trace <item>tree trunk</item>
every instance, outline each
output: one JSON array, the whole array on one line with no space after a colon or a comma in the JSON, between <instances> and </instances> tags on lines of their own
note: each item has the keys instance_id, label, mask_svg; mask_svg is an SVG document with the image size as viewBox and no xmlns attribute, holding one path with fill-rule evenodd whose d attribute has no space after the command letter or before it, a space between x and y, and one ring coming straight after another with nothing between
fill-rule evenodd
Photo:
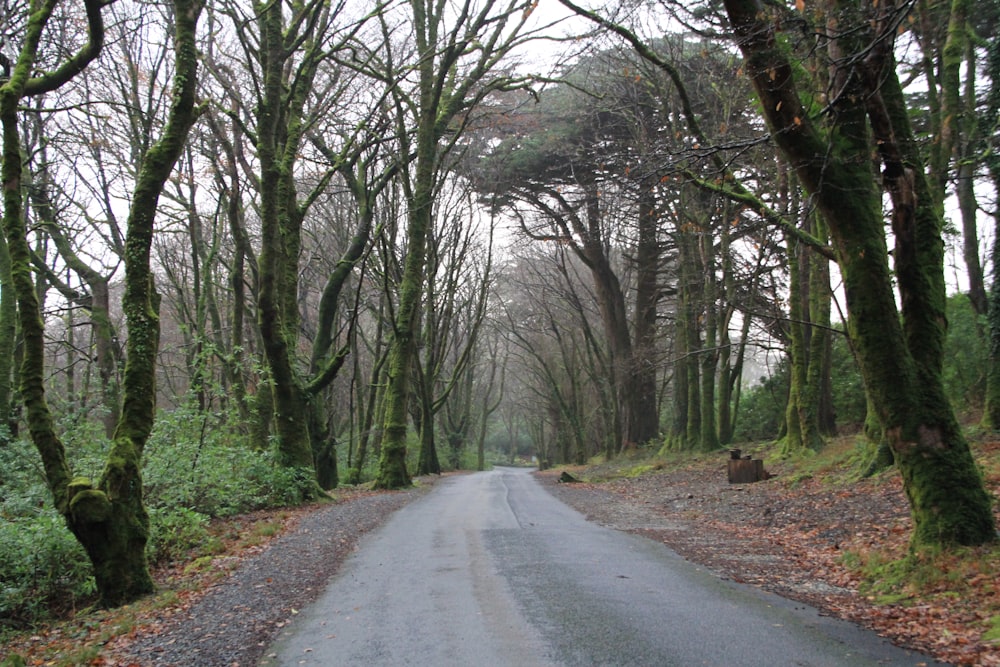
<instances>
[{"instance_id":1,"label":"tree trunk","mask_svg":"<svg viewBox=\"0 0 1000 667\"><path fill-rule=\"evenodd\" d=\"M417 177L408 218L407 241L407 252L404 262L399 301L388 357L385 397L385 412L382 447L378 470L374 484L374 488L395 489L410 486L411 482L406 463L407 414L412 372L416 350L416 331L423 288L427 236L432 220L431 209L433 197L432 191L434 178L433 164L436 153L436 139L426 131L420 140L417 164Z\"/></svg>"},{"instance_id":2,"label":"tree trunk","mask_svg":"<svg viewBox=\"0 0 1000 667\"><path fill-rule=\"evenodd\" d=\"M984 427L994 430L1000 429L1000 269L1000 213L994 210L994 234L991 249L991 263L993 267L988 315L989 335L989 359L987 372L985 406L982 421ZM1000 40L992 40L988 48L986 70L990 85L987 108L982 119L984 125L992 127L1000 115ZM993 185L995 197L1000 197L1000 158L994 150L987 155L985 162Z\"/></svg>"},{"instance_id":3,"label":"tree trunk","mask_svg":"<svg viewBox=\"0 0 1000 667\"><path fill-rule=\"evenodd\" d=\"M786 235L790 279L789 344L789 394L786 412L786 434L782 441L781 454L786 456L806 450L819 450L823 444L820 432L820 414L825 351L829 322L829 297L822 284L822 269L816 265L826 261L813 254L806 246L790 235ZM823 298L827 298L825 310L822 302Z\"/></svg>"},{"instance_id":4,"label":"tree trunk","mask_svg":"<svg viewBox=\"0 0 1000 667\"><path fill-rule=\"evenodd\" d=\"M0 89L0 114L3 124L4 225L7 234L25 344L22 389L32 438L40 454L54 502L92 561L101 604L114 607L153 591L153 583L144 558L149 524L142 497L141 456L155 417L155 364L159 340L158 300L149 261L157 202L196 116L194 109L197 62L195 31L201 4L187 0L175 0L175 69L172 107L162 137L143 155L129 213L125 251L125 290L122 303L128 324L128 358L123 381L123 409L102 476L96 485L83 478L72 477L44 395L44 330L37 294L31 280L30 257L21 200L21 160L17 121L17 106L22 96L53 90L80 71L99 51L104 38L99 3L87 3L89 43L73 61L45 76L30 80L38 42L50 14L45 10L34 13L28 23L26 41L14 73Z\"/></svg>"},{"instance_id":5,"label":"tree trunk","mask_svg":"<svg viewBox=\"0 0 1000 667\"><path fill-rule=\"evenodd\" d=\"M418 359L415 371L417 378L414 388L418 396L419 404L419 416L418 433L420 441L416 475L441 474L441 468L436 448L434 423L435 417L433 406L433 399L429 385L429 379Z\"/></svg>"},{"instance_id":6,"label":"tree trunk","mask_svg":"<svg viewBox=\"0 0 1000 667\"><path fill-rule=\"evenodd\" d=\"M698 323L701 314L700 283L699 277L701 268L697 261L698 254L695 244L697 240L685 231L678 242L681 247L681 284L679 288L681 296L680 308L683 312L684 339L685 345L681 362L686 365L686 377L687 383L683 390L687 393L687 415L685 421L686 429L683 442L684 448L691 448L701 442L703 425L702 423L700 367L698 361L701 350L701 340Z\"/></svg>"},{"instance_id":7,"label":"tree trunk","mask_svg":"<svg viewBox=\"0 0 1000 667\"><path fill-rule=\"evenodd\" d=\"M808 304L811 327L809 342L809 364L806 387L806 403L815 407L817 436L813 439L815 446L823 446L823 436L836 436L836 416L834 412L831 377L832 353L831 300L829 260L810 248L808 252L809 264L809 287ZM827 240L827 234L822 221L817 217L813 232L815 237Z\"/></svg>"},{"instance_id":8,"label":"tree trunk","mask_svg":"<svg viewBox=\"0 0 1000 667\"><path fill-rule=\"evenodd\" d=\"M982 424L986 429L996 430L1000 429L1000 269L1000 235L1000 214L994 213L994 236L992 246L992 254L993 275L989 300L988 320L989 342L989 351L984 410ZM1000 163L993 175L994 177L994 191L1000 196Z\"/></svg>"},{"instance_id":9,"label":"tree trunk","mask_svg":"<svg viewBox=\"0 0 1000 667\"><path fill-rule=\"evenodd\" d=\"M853 65L860 69L836 72L836 88L841 91L834 110L838 122L825 138L802 104L786 51L778 43L766 9L756 0L725 0L725 5L774 139L828 223L844 281L852 336L856 345L865 382L900 468L914 523L912 545L973 545L996 541L991 502L943 388L940 369L945 325L944 311L943 248L940 216L919 203L933 201L919 160L906 151L906 165L892 150L905 151L912 137L901 103L898 80L890 57L874 63L839 57L833 59L845 68ZM881 195L871 168L868 115L885 165L885 181L894 202L893 226L896 238L896 275L902 296L903 325L896 309L882 219ZM843 25L838 34L862 43L836 44L842 54L854 55L873 44L891 46L891 32L872 42L865 30L848 30Z\"/></svg>"},{"instance_id":10,"label":"tree trunk","mask_svg":"<svg viewBox=\"0 0 1000 667\"><path fill-rule=\"evenodd\" d=\"M718 315L717 306L718 302L716 280L714 239L710 221L706 220L705 225L701 231L701 265L703 269L702 298L705 337L703 350L701 354L701 416L700 420L701 428L700 448L704 451L712 451L719 447L716 417L716 376L718 359L717 346Z\"/></svg>"},{"instance_id":11,"label":"tree trunk","mask_svg":"<svg viewBox=\"0 0 1000 667\"><path fill-rule=\"evenodd\" d=\"M5 235L0 238L0 445L5 444L8 438L12 437L16 429L12 421L12 398L14 383L14 354L16 334L17 307L10 256Z\"/></svg>"},{"instance_id":12,"label":"tree trunk","mask_svg":"<svg viewBox=\"0 0 1000 667\"><path fill-rule=\"evenodd\" d=\"M647 190L640 198L638 213L639 236L636 252L635 339L633 348L630 374L634 387L634 407L632 413L631 437L636 444L645 444L659 437L660 429L657 395L656 366L657 356L657 309L660 293L659 285L660 251L657 239L657 215L653 190Z\"/></svg>"}]
</instances>

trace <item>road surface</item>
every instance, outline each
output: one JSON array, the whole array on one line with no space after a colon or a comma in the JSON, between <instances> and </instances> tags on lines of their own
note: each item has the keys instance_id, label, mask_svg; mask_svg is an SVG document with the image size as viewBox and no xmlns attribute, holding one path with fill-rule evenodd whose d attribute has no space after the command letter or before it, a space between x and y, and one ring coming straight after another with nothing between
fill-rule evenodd
<instances>
[{"instance_id":1,"label":"road surface","mask_svg":"<svg viewBox=\"0 0 1000 667\"><path fill-rule=\"evenodd\" d=\"M819 616L815 609L718 578L654 541L595 525L545 491L526 469L499 468L492 471L443 479L428 494L399 510L383 527L366 538L315 604L297 614L263 661L262 666L510 666L601 665L766 667L800 665L818 666L917 665L933 663L926 656L896 648L873 634L845 622Z\"/></svg>"}]
</instances>

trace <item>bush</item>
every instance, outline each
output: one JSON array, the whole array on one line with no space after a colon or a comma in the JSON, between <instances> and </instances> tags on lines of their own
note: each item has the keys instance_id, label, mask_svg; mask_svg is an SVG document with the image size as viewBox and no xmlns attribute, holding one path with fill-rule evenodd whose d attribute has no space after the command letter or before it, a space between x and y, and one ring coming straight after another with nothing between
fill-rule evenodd
<instances>
[{"instance_id":1,"label":"bush","mask_svg":"<svg viewBox=\"0 0 1000 667\"><path fill-rule=\"evenodd\" d=\"M158 564L170 562L180 559L191 550L205 545L209 541L208 517L196 511L182 507L174 508L156 508L150 510L150 536L147 546L147 556L151 564Z\"/></svg>"},{"instance_id":2,"label":"bush","mask_svg":"<svg viewBox=\"0 0 1000 667\"><path fill-rule=\"evenodd\" d=\"M209 517L229 516L265 507L295 504L302 500L296 472L277 465L271 453L252 450L241 439L232 437L236 430L217 417L181 408L160 417L146 448L143 473L146 503L152 509L168 509L185 508Z\"/></svg>"},{"instance_id":3,"label":"bush","mask_svg":"<svg viewBox=\"0 0 1000 667\"><path fill-rule=\"evenodd\" d=\"M144 453L144 497L150 517L150 533L146 554L153 565L180 559L193 549L209 552L214 545L207 528L210 518L237 514L261 508L296 504L302 501L301 472L280 467L269 452L253 451L225 415L205 415L191 409L182 408L160 415ZM11 440L0 448L0 543L0 627L26 627L57 615L97 596L88 557L53 507L37 450L26 440ZM67 418L60 423L60 430L74 473L99 478L110 444L99 427L82 419Z\"/></svg>"},{"instance_id":4,"label":"bush","mask_svg":"<svg viewBox=\"0 0 1000 667\"><path fill-rule=\"evenodd\" d=\"M759 383L744 392L739 408L734 436L736 442L771 440L777 438L783 424L788 392L788 363L783 360L775 373L768 377L762 377Z\"/></svg>"},{"instance_id":5,"label":"bush","mask_svg":"<svg viewBox=\"0 0 1000 667\"><path fill-rule=\"evenodd\" d=\"M83 549L65 525L62 517L52 510L44 510L31 517L21 517L0 522L0 616L7 627L25 627L33 625L51 616L91 602L95 599L96 591L89 561Z\"/></svg>"}]
</instances>

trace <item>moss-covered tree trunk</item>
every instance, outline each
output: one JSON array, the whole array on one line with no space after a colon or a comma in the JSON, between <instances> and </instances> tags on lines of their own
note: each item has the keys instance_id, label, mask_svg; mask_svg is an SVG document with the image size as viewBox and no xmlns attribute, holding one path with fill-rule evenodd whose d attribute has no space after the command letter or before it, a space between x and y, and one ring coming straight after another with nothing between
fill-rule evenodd
<instances>
[{"instance_id":1,"label":"moss-covered tree trunk","mask_svg":"<svg viewBox=\"0 0 1000 667\"><path fill-rule=\"evenodd\" d=\"M5 234L0 239L0 446L15 432L15 426L12 422L12 406L14 382L14 352L17 327L16 323L17 317L16 293L14 288L11 262Z\"/></svg>"},{"instance_id":2,"label":"moss-covered tree trunk","mask_svg":"<svg viewBox=\"0 0 1000 667\"><path fill-rule=\"evenodd\" d=\"M991 262L993 267L988 314L989 355L984 412L982 420L984 427L994 430L1000 429L1000 269L1000 213L994 211L994 232L991 250ZM992 126L1000 115L1000 40L993 39L988 49L986 69L990 85L987 109L982 122ZM1000 156L994 151L987 158L986 163L993 185L995 195L1000 198Z\"/></svg>"},{"instance_id":3,"label":"moss-covered tree trunk","mask_svg":"<svg viewBox=\"0 0 1000 667\"><path fill-rule=\"evenodd\" d=\"M299 147L300 135L289 136L288 124L300 121L305 92L300 90L295 99L286 100L286 80L289 75L282 6L276 2L257 6L261 43L259 52L263 81L258 113L257 148L261 174L260 183L261 248L259 259L258 323L272 386L273 415L279 463L298 471L303 495L310 498L316 494L314 459L308 429L310 412L301 379L295 369L294 351L297 343L297 273L291 273L289 262L297 269L298 227L301 223L301 214L296 203L292 170Z\"/></svg>"},{"instance_id":4,"label":"moss-covered tree trunk","mask_svg":"<svg viewBox=\"0 0 1000 667\"><path fill-rule=\"evenodd\" d=\"M159 340L158 300L149 261L157 201L194 121L197 62L195 31L201 5L197 1L175 0L175 66L173 99L162 137L143 155L128 217L123 305L128 325L127 358L123 386L123 408L104 469L98 482L72 476L44 396L44 327L30 269L30 256L21 201L21 160L17 124L17 104L22 97L52 91L84 68L98 54L104 39L99 3L87 3L89 44L56 71L30 79L40 37L55 3L38 4L29 22L26 41L13 74L0 89L0 113L3 123L4 224L9 246L25 346L22 374L22 389L30 432L41 457L55 505L91 559L102 604L112 606L124 603L154 590L144 554L148 533L148 518L143 503L141 457L155 417L155 363Z\"/></svg>"},{"instance_id":5,"label":"moss-covered tree trunk","mask_svg":"<svg viewBox=\"0 0 1000 667\"><path fill-rule=\"evenodd\" d=\"M806 395L806 404L815 406L818 436L815 440L817 445L822 446L822 436L836 436L836 417L834 408L831 376L832 360L832 340L831 311L832 293L830 283L829 260L813 249L809 249L809 294L808 303L811 328L809 343L809 356L810 364L807 372ZM822 228L813 230L815 236L824 240L828 239L821 219L815 218L816 226Z\"/></svg>"},{"instance_id":6,"label":"moss-covered tree trunk","mask_svg":"<svg viewBox=\"0 0 1000 667\"><path fill-rule=\"evenodd\" d=\"M942 223L938 213L920 202L932 201L921 162L912 149L912 138L891 56L895 25L878 16L855 16L847 4L835 4L836 18L842 22L833 43L834 87L842 92L833 103L836 122L825 134L805 110L785 47L780 44L767 10L758 0L725 0L725 6L773 137L828 223L843 281L850 315L850 326L865 382L900 469L914 524L912 545L977 545L997 540L991 502L943 388L941 374L942 346L945 332ZM881 192L869 159L873 134L884 166L883 178L893 202L896 272L903 305L902 324L897 312L882 217ZM844 57L866 52L866 59Z\"/></svg>"},{"instance_id":7,"label":"moss-covered tree trunk","mask_svg":"<svg viewBox=\"0 0 1000 667\"><path fill-rule=\"evenodd\" d=\"M805 449L803 438L803 425L799 414L801 403L801 395L805 382L807 362L803 316L802 315L802 288L801 269L803 248L797 241L786 234L787 260L789 276L789 313L787 350L789 365L789 387L785 415L785 433L781 443L781 455L786 456Z\"/></svg>"},{"instance_id":8,"label":"moss-covered tree trunk","mask_svg":"<svg viewBox=\"0 0 1000 667\"><path fill-rule=\"evenodd\" d=\"M829 294L815 295L814 291L822 289L816 274L816 263L825 260L815 257L806 246L790 234L786 234L789 275L789 323L788 327L789 391L785 417L786 431L781 446L781 455L786 456L808 450L819 450L823 443L820 431L820 408L822 385L823 362L826 357L824 349L827 331L815 318L821 319L826 312L826 327L829 323L829 309L823 310L822 303L816 302Z\"/></svg>"},{"instance_id":9,"label":"moss-covered tree trunk","mask_svg":"<svg viewBox=\"0 0 1000 667\"><path fill-rule=\"evenodd\" d=\"M431 80L421 86L421 119L417 137L417 153L414 183L410 198L407 233L407 249L399 291L399 299L386 368L387 382L385 393L385 416L382 447L374 488L397 489L409 486L411 481L406 462L406 445L408 418L408 406L416 349L416 338L424 280L427 237L431 226L437 141L434 131L434 110Z\"/></svg>"},{"instance_id":10,"label":"moss-covered tree trunk","mask_svg":"<svg viewBox=\"0 0 1000 667\"><path fill-rule=\"evenodd\" d=\"M351 169L355 165L362 174L368 165L355 154L353 160L329 150L319 137L309 137L315 147L333 166L319 177L313 191L299 202L296 168L314 120L306 111L319 68L342 45L330 43L330 33L339 9L326 2L294 6L292 16L281 3L255 2L259 46L250 47L260 60L262 84L256 110L261 230L261 249L258 261L258 324L272 387L273 417L278 460L283 466L297 470L302 497L311 498L320 492L316 479L317 457L326 462L325 483L333 484L333 435L327 433L324 405L317 404L323 390L338 373L350 349L348 344L335 351L332 330L338 309L338 296L367 244L371 225L370 192ZM338 170L346 180L360 207L359 226L344 256L328 277L320 302L317 332L307 378L298 355L300 328L299 297L299 262L303 225L308 209Z\"/></svg>"},{"instance_id":11,"label":"moss-covered tree trunk","mask_svg":"<svg viewBox=\"0 0 1000 667\"><path fill-rule=\"evenodd\" d=\"M500 59L517 44L519 34L531 12L487 0L473 13L452 14L449 7L426 0L409 0L416 47L416 95L409 98L401 88L394 89L400 114L397 124L398 137L404 143L401 158L413 170L404 169L404 188L409 207L407 218L406 251L386 371L385 410L382 449L375 484L376 488L402 488L411 483L406 464L407 410L426 265L428 236L430 232L444 146L438 145L455 127L454 120L493 88L505 86L509 80L502 76L491 81L489 77ZM473 62L460 63L460 58L474 54ZM459 25L448 25L458 19Z\"/></svg>"}]
</instances>

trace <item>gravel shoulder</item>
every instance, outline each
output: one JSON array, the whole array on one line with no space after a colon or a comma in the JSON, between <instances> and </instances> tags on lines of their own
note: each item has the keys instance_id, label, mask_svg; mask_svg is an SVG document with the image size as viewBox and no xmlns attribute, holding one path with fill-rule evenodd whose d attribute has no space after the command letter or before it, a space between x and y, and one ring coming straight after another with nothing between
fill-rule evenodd
<instances>
[{"instance_id":1,"label":"gravel shoulder","mask_svg":"<svg viewBox=\"0 0 1000 667\"><path fill-rule=\"evenodd\" d=\"M108 644L107 664L134 667L174 666L181 667L247 667L256 665L280 630L297 612L317 598L365 533L377 528L395 511L427 490L433 480L426 480L419 488L402 491L355 495L343 501L319 507L301 517L289 531L273 540L258 554L239 559L229 574L191 601L179 607L169 607L130 636L117 638Z\"/></svg>"}]
</instances>

